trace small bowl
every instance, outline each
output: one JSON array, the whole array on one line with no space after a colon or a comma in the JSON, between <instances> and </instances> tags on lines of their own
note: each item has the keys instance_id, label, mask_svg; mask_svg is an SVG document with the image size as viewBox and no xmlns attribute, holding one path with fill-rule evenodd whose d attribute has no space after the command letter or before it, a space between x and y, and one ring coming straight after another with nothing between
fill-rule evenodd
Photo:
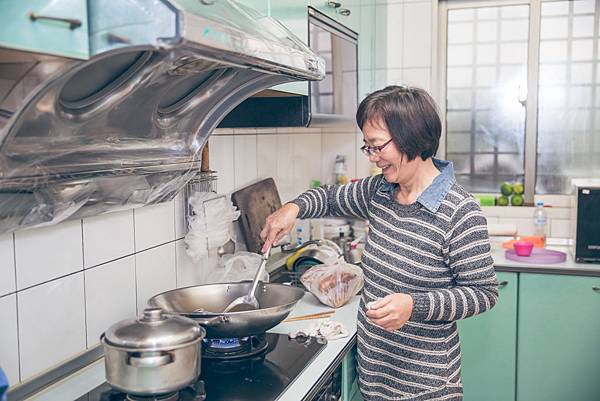
<instances>
[{"instance_id":1,"label":"small bowl","mask_svg":"<svg viewBox=\"0 0 600 401\"><path fill-rule=\"evenodd\" d=\"M534 246L533 242L527 241L518 241L513 244L513 246L515 253L519 256L530 256L532 252Z\"/></svg>"}]
</instances>

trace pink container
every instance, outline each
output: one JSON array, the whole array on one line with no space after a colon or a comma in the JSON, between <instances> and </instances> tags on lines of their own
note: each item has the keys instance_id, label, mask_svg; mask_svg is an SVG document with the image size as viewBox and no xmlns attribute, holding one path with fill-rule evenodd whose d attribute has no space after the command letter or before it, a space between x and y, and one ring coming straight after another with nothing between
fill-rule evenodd
<instances>
[{"instance_id":1,"label":"pink container","mask_svg":"<svg viewBox=\"0 0 600 401\"><path fill-rule=\"evenodd\" d=\"M514 252L519 256L530 256L532 252L534 245L532 242L528 241L518 241L513 244Z\"/></svg>"}]
</instances>

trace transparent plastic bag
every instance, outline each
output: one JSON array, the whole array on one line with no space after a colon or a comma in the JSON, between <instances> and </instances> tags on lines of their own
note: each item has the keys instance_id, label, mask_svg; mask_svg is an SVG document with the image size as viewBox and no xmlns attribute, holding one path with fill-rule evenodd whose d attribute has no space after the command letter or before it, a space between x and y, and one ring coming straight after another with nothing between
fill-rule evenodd
<instances>
[{"instance_id":1,"label":"transparent plastic bag","mask_svg":"<svg viewBox=\"0 0 600 401\"><path fill-rule=\"evenodd\" d=\"M364 282L364 276L362 270L358 266L347 263L340 258L333 263L316 265L307 270L300 278L303 285L324 304L336 308L343 306L345 304L362 289Z\"/></svg>"},{"instance_id":2,"label":"transparent plastic bag","mask_svg":"<svg viewBox=\"0 0 600 401\"><path fill-rule=\"evenodd\" d=\"M224 282L237 282L247 280L253 280L256 271L259 267L262 260L262 256L258 254L243 251L230 255L224 255L222 259L222 275L219 281ZM265 270L259 279L265 283L269 282L269 274Z\"/></svg>"}]
</instances>

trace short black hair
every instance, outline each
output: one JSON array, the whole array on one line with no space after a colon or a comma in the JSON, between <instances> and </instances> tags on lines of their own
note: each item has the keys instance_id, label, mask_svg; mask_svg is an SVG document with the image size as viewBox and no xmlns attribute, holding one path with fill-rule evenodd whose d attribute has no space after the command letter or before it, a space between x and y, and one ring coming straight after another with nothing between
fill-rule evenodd
<instances>
[{"instance_id":1,"label":"short black hair","mask_svg":"<svg viewBox=\"0 0 600 401\"><path fill-rule=\"evenodd\" d=\"M384 123L398 149L408 157L409 161L419 156L424 160L435 155L438 149L441 132L441 122L435 101L425 90L415 87L391 85L370 94L359 104L356 116L356 121L361 131L366 123L370 123L374 125Z\"/></svg>"}]
</instances>

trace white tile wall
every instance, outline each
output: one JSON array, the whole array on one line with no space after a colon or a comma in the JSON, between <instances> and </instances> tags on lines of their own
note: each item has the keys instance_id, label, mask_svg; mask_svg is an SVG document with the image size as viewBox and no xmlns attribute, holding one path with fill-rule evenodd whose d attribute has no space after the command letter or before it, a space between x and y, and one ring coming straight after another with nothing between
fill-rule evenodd
<instances>
[{"instance_id":1,"label":"white tile wall","mask_svg":"<svg viewBox=\"0 0 600 401\"><path fill-rule=\"evenodd\" d=\"M38 373L53 366L86 348L84 288L83 273L77 273L72 275L31 288L18 293L18 302L19 352L21 371L21 380L25 380Z\"/></svg>"},{"instance_id":2,"label":"white tile wall","mask_svg":"<svg viewBox=\"0 0 600 401\"><path fill-rule=\"evenodd\" d=\"M404 41L403 46L403 67L427 67L431 66L431 6L430 2L417 2L413 3L408 3L404 4L404 11L403 15L404 19L403 34Z\"/></svg>"},{"instance_id":3,"label":"white tile wall","mask_svg":"<svg viewBox=\"0 0 600 401\"><path fill-rule=\"evenodd\" d=\"M113 324L124 319L136 317L136 290L135 257L129 256L85 271L85 293L87 340L88 348L98 342L101 334Z\"/></svg>"},{"instance_id":4,"label":"white tile wall","mask_svg":"<svg viewBox=\"0 0 600 401\"><path fill-rule=\"evenodd\" d=\"M258 176L257 171L257 135L234 135L234 183L235 189L240 189L256 181Z\"/></svg>"},{"instance_id":5,"label":"white tile wall","mask_svg":"<svg viewBox=\"0 0 600 401\"><path fill-rule=\"evenodd\" d=\"M136 262L137 309L137 314L140 314L147 305L147 300L153 296L159 293L176 288L175 241L149 250L135 254Z\"/></svg>"},{"instance_id":6,"label":"white tile wall","mask_svg":"<svg viewBox=\"0 0 600 401\"><path fill-rule=\"evenodd\" d=\"M185 214L185 197L183 191L177 195L174 200L175 216L175 235L176 239L182 238L186 235L187 231L187 222Z\"/></svg>"},{"instance_id":7,"label":"white tile wall","mask_svg":"<svg viewBox=\"0 0 600 401\"><path fill-rule=\"evenodd\" d=\"M387 41L387 60L386 67L389 69L401 68L406 60L404 59L405 55L404 51L405 41L403 33L403 27L408 24L404 19L404 9L405 5L401 3L395 3L393 4L389 4L386 8L386 19L381 20L384 26L387 25L386 39Z\"/></svg>"},{"instance_id":8,"label":"white tile wall","mask_svg":"<svg viewBox=\"0 0 600 401\"><path fill-rule=\"evenodd\" d=\"M293 135L293 156L291 160L293 164L293 197L310 188L310 181L321 178L321 164L315 161L321 160L322 151L321 146L321 134L307 134L305 135Z\"/></svg>"},{"instance_id":9,"label":"white tile wall","mask_svg":"<svg viewBox=\"0 0 600 401\"><path fill-rule=\"evenodd\" d=\"M211 169L218 171L218 193L230 193L235 189L234 174L234 143L233 136L229 135L224 135L222 136L211 136L209 140L209 146L210 154L209 161Z\"/></svg>"},{"instance_id":10,"label":"white tile wall","mask_svg":"<svg viewBox=\"0 0 600 401\"><path fill-rule=\"evenodd\" d=\"M62 222L58 225L42 228L15 232L15 250L17 285L18 290L41 283L83 269L82 232L81 220Z\"/></svg>"},{"instance_id":11,"label":"white tile wall","mask_svg":"<svg viewBox=\"0 0 600 401\"><path fill-rule=\"evenodd\" d=\"M87 218L83 220L84 267L86 268L110 261L128 255L133 254L135 249L134 238L134 223L133 210L118 212Z\"/></svg>"},{"instance_id":12,"label":"white tile wall","mask_svg":"<svg viewBox=\"0 0 600 401\"><path fill-rule=\"evenodd\" d=\"M257 175L259 179L277 176L277 145L278 137L276 135L257 135Z\"/></svg>"},{"instance_id":13,"label":"white tile wall","mask_svg":"<svg viewBox=\"0 0 600 401\"><path fill-rule=\"evenodd\" d=\"M419 87L424 89L427 91L431 91L431 68L404 68L403 71L403 84Z\"/></svg>"},{"instance_id":14,"label":"white tile wall","mask_svg":"<svg viewBox=\"0 0 600 401\"><path fill-rule=\"evenodd\" d=\"M294 188L294 167L293 163L294 149L293 135L288 134L278 133L276 137L277 139L276 155L277 159L275 179L282 203L292 200L296 195Z\"/></svg>"},{"instance_id":15,"label":"white tile wall","mask_svg":"<svg viewBox=\"0 0 600 401\"><path fill-rule=\"evenodd\" d=\"M202 284L206 283L208 270L216 263L216 260L207 256L198 261L193 260L186 252L184 241L181 240L176 242L175 250L176 254L177 284L178 288Z\"/></svg>"},{"instance_id":16,"label":"white tile wall","mask_svg":"<svg viewBox=\"0 0 600 401\"><path fill-rule=\"evenodd\" d=\"M16 291L14 257L14 249L13 234L6 234L1 236L0 237L0 296Z\"/></svg>"},{"instance_id":17,"label":"white tile wall","mask_svg":"<svg viewBox=\"0 0 600 401\"><path fill-rule=\"evenodd\" d=\"M174 201L148 206L134 210L135 232L135 250L138 252L161 244L175 239Z\"/></svg>"},{"instance_id":18,"label":"white tile wall","mask_svg":"<svg viewBox=\"0 0 600 401\"><path fill-rule=\"evenodd\" d=\"M332 176L334 170L336 154L345 156L347 171L347 175L349 179L356 178L356 150L357 146L355 132L344 134L332 134L322 135L322 148L321 171L321 175L320 179L322 183L328 183Z\"/></svg>"},{"instance_id":19,"label":"white tile wall","mask_svg":"<svg viewBox=\"0 0 600 401\"><path fill-rule=\"evenodd\" d=\"M18 336L17 327L17 318L16 295L12 294L4 297L0 297L0 320L2 323L2 328L0 331L0 365L6 374L10 385L15 384L19 382Z\"/></svg>"}]
</instances>

